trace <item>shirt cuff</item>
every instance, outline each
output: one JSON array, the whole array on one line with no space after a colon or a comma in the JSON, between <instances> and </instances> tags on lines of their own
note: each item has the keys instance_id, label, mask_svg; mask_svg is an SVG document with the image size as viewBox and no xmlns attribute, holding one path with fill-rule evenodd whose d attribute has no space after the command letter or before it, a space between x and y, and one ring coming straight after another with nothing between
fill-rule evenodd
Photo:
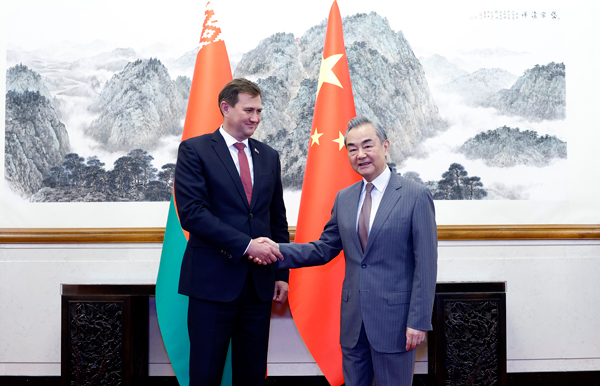
<instances>
[{"instance_id":1,"label":"shirt cuff","mask_svg":"<svg viewBox=\"0 0 600 386\"><path fill-rule=\"evenodd\" d=\"M248 250L252 242L252 240L251 240L248 245L246 249L245 250L243 255L246 255L246 253Z\"/></svg>"}]
</instances>

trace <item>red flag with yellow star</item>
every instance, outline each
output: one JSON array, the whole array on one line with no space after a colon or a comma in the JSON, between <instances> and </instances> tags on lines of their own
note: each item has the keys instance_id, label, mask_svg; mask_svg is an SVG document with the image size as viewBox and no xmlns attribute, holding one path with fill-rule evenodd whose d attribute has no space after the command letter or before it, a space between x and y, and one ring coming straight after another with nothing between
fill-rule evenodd
<instances>
[{"instance_id":1,"label":"red flag with yellow star","mask_svg":"<svg viewBox=\"0 0 600 386\"><path fill-rule=\"evenodd\" d=\"M344 135L349 121L356 115L343 37L342 22L337 2L334 1L330 11L319 78L308 153L301 198L295 240L298 244L317 240L329 218L337 192L360 179L350 166L344 144ZM344 383L342 368L342 355L339 343L340 327L340 302L345 263L342 253L327 265L291 270L290 275L290 286L289 303L295 323L306 345L327 379L332 386L338 386Z\"/></svg>"}]
</instances>

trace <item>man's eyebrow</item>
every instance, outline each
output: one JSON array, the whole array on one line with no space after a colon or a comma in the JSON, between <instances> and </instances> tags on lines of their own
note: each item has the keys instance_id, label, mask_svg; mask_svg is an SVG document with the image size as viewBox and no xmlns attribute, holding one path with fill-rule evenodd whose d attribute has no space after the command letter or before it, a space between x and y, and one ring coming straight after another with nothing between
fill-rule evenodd
<instances>
[{"instance_id":1,"label":"man's eyebrow","mask_svg":"<svg viewBox=\"0 0 600 386\"><path fill-rule=\"evenodd\" d=\"M363 144L364 144L368 142L373 142L374 140L370 138L364 140L360 143ZM357 146L353 143L349 143L345 146Z\"/></svg>"}]
</instances>

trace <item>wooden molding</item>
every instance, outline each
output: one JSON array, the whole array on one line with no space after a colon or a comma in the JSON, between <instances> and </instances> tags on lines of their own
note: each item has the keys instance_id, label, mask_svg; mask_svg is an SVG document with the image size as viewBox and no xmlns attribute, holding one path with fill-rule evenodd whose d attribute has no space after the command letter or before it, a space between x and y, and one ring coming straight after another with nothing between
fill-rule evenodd
<instances>
[{"instance_id":1,"label":"wooden molding","mask_svg":"<svg viewBox=\"0 0 600 386\"><path fill-rule=\"evenodd\" d=\"M567 224L563 225L442 225L438 226L438 240L542 240L565 239L600 239L600 225L592 224L584 224L570 225Z\"/></svg>"},{"instance_id":2,"label":"wooden molding","mask_svg":"<svg viewBox=\"0 0 600 386\"><path fill-rule=\"evenodd\" d=\"M5 243L20 243L27 244L31 243L40 244L98 243L162 243L165 229L164 227L161 228L8 228L0 229L0 244Z\"/></svg>"},{"instance_id":3,"label":"wooden molding","mask_svg":"<svg viewBox=\"0 0 600 386\"><path fill-rule=\"evenodd\" d=\"M0 229L0 244L59 244L82 243L162 243L165 229L164 227L156 228L6 228ZM600 239L600 225L590 224L581 225L438 225L438 240L542 240L565 239ZM296 226L291 226L290 231L290 240L294 241Z\"/></svg>"}]
</instances>

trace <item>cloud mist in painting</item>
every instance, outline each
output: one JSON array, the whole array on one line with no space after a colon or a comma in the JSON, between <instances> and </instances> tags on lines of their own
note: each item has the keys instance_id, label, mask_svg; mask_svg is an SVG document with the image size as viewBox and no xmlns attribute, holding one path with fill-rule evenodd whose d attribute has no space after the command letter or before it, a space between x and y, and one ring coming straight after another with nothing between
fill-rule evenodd
<instances>
[{"instance_id":1,"label":"cloud mist in painting","mask_svg":"<svg viewBox=\"0 0 600 386\"><path fill-rule=\"evenodd\" d=\"M482 199L519 200L567 200L567 186L555 177L567 172L567 158L548 158L542 163L500 167L457 151L465 142L481 133L508 127L568 141L565 113L533 119L525 113L502 110L500 94L506 94L528 71L554 63L565 66L564 31L561 20L533 20L525 17L517 4L514 9L521 17L517 20L485 20L477 2L465 2L463 8L441 3L409 6L380 1L368 2L349 1L339 4L344 16L345 37L357 111L383 124L392 142L391 161L400 173L415 172L431 187L454 162L460 164L473 176L478 176L489 194ZM8 9L6 68L23 64L40 76L50 94L45 97L68 133L70 150L85 159L96 156L110 170L115 162L138 146L152 155L154 169L174 162L185 108L185 86L191 80L204 3L182 12L178 1L166 10L141 9L133 1L121 6L111 2L70 8L63 7ZM239 19L247 7L246 16L257 11L245 3L228 2L232 11L215 1L215 9L221 21L234 74L255 80L264 90L265 117L256 135L281 152L284 178L288 195L301 187L324 34L324 21L329 4L307 3L297 9L297 17L281 20L280 3L261 1L261 17L273 19L250 29ZM564 89L557 89L551 97L564 101ZM13 187L25 200L32 194ZM145 84L134 80L153 74ZM558 10L545 5L547 14ZM46 30L42 37L32 31ZM14 20L25 21L17 27ZM139 124L149 118L148 126ZM151 123L161 123L151 130ZM151 67L157 71L144 72ZM51 165L44 166L46 174Z\"/></svg>"}]
</instances>

